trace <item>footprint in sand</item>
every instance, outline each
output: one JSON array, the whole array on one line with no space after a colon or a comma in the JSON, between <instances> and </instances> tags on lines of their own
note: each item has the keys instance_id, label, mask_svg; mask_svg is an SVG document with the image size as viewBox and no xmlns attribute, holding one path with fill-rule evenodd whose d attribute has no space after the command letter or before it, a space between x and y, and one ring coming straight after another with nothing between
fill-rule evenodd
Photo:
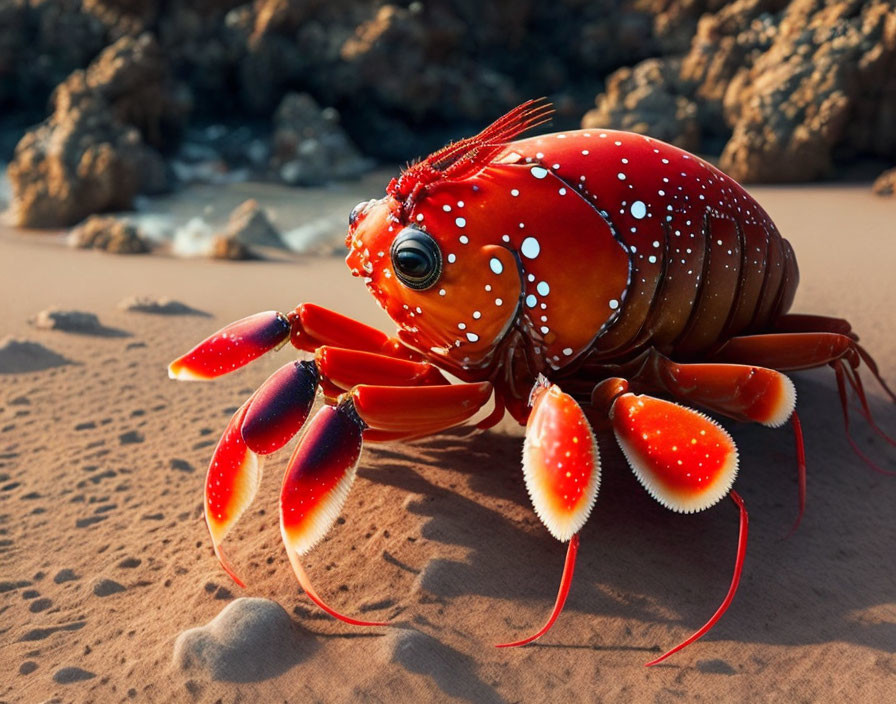
<instances>
[{"instance_id":1,"label":"footprint in sand","mask_svg":"<svg viewBox=\"0 0 896 704\"><path fill-rule=\"evenodd\" d=\"M62 667L53 673L53 680L59 684L68 684L88 680L96 677L95 673L90 672L77 667Z\"/></svg>"},{"instance_id":2,"label":"footprint in sand","mask_svg":"<svg viewBox=\"0 0 896 704\"><path fill-rule=\"evenodd\" d=\"M126 591L126 587L112 579L102 578L94 583L92 590L94 595L100 597L106 597Z\"/></svg>"}]
</instances>

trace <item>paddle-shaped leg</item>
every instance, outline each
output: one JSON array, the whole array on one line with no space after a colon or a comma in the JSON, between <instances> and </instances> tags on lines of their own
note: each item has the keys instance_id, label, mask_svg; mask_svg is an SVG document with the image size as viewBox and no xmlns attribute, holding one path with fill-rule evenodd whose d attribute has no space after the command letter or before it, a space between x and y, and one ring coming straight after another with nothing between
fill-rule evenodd
<instances>
[{"instance_id":1,"label":"paddle-shaped leg","mask_svg":"<svg viewBox=\"0 0 896 704\"><path fill-rule=\"evenodd\" d=\"M611 404L610 418L616 438L637 478L654 498L671 510L687 513L703 510L712 506L729 493L740 510L741 521L737 554L733 577L726 597L708 622L684 642L647 664L654 665L703 636L724 614L734 597L739 581L746 549L747 529L747 515L741 499L731 488L736 476L738 460L737 449L728 433L715 422L692 409L648 396L628 393L626 380L616 379L604 383L606 388L615 389L619 394Z\"/></svg>"},{"instance_id":2,"label":"paddle-shaped leg","mask_svg":"<svg viewBox=\"0 0 896 704\"><path fill-rule=\"evenodd\" d=\"M281 347L288 339L298 350L313 351L322 346L327 345L412 360L421 360L420 355L406 347L398 340L378 330L335 312L312 304L302 304L288 314L272 311L262 312L231 323L204 340L187 353L169 364L169 377L180 380L207 380L226 374L243 366L269 351Z\"/></svg>"},{"instance_id":3,"label":"paddle-shaped leg","mask_svg":"<svg viewBox=\"0 0 896 704\"><path fill-rule=\"evenodd\" d=\"M314 361L295 361L287 363L268 378L232 418L213 455L206 480L206 517L216 554L227 572L237 583L244 586L221 550L221 542L253 500L261 475L261 456L273 453L288 443L302 427L313 405L319 384L326 383L337 389L345 382L362 376L370 381L382 381L394 385L385 388L394 389L399 385L445 384L444 377L429 364L358 351L323 347L318 350ZM431 417L415 411L417 398L421 404L428 402L426 392L391 392L403 409L397 419L398 427L415 435L425 434L464 421L479 409L470 404L470 390L458 392L459 387L449 387L456 390L435 392L441 404L441 412ZM491 391L490 384L475 386L483 404ZM389 418L388 408L374 402L374 412L384 413ZM366 387L358 386L356 393L367 401Z\"/></svg>"},{"instance_id":4,"label":"paddle-shaped leg","mask_svg":"<svg viewBox=\"0 0 896 704\"><path fill-rule=\"evenodd\" d=\"M797 455L798 511L791 533L798 527L804 512L806 495L806 465L801 426L795 412L796 392L792 381L782 373L763 367L742 364L712 363L679 364L651 349L641 367L630 379L668 393L678 400L686 401L737 420L758 422L769 427L778 427L790 419L793 427Z\"/></svg>"},{"instance_id":5,"label":"paddle-shaped leg","mask_svg":"<svg viewBox=\"0 0 896 704\"><path fill-rule=\"evenodd\" d=\"M525 483L536 513L554 537L569 544L558 594L552 611L543 627L532 635L517 641L500 644L496 647L512 647L524 645L541 637L551 628L562 611L571 585L579 543L578 532L586 521L595 503L600 481L600 466L598 446L590 425L578 403L556 385L552 385L542 379L536 384L530 399L532 410L528 420L523 452L523 464Z\"/></svg>"},{"instance_id":6,"label":"paddle-shaped leg","mask_svg":"<svg viewBox=\"0 0 896 704\"><path fill-rule=\"evenodd\" d=\"M703 510L715 504L729 492L737 473L738 459L737 449L729 434L713 420L687 407L645 395L624 393L615 400L609 414L616 438L637 478L652 496L671 510L687 513Z\"/></svg>"},{"instance_id":7,"label":"paddle-shaped leg","mask_svg":"<svg viewBox=\"0 0 896 704\"><path fill-rule=\"evenodd\" d=\"M321 540L338 517L355 477L364 434L377 431L412 430L420 434L428 434L456 425L473 416L488 400L492 392L491 383L467 384L413 387L359 386L341 397L336 407L323 407L312 419L289 461L282 485L280 504L281 532L292 567L300 584L311 599L330 615L354 625L384 625L379 622L361 621L344 615L324 602L313 587L299 559Z\"/></svg>"}]
</instances>

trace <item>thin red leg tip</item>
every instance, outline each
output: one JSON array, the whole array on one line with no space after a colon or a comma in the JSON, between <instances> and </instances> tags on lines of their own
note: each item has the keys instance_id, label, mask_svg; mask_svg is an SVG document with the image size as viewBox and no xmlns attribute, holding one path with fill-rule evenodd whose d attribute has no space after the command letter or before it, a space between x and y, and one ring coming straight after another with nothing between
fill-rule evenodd
<instances>
[{"instance_id":1,"label":"thin red leg tip","mask_svg":"<svg viewBox=\"0 0 896 704\"><path fill-rule=\"evenodd\" d=\"M559 590L554 607L546 623L538 632L524 639L514 642L498 644L494 647L502 648L515 647L525 645L538 639L549 631L561 613L566 601L572 581L579 544L579 535L574 533L569 543Z\"/></svg>"}]
</instances>

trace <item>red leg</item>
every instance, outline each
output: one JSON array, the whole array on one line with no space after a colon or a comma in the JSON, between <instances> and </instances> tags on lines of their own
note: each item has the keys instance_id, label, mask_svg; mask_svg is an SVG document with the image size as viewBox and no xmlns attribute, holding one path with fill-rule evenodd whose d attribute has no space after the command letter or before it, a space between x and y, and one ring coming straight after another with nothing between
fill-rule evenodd
<instances>
[{"instance_id":1,"label":"red leg","mask_svg":"<svg viewBox=\"0 0 896 704\"><path fill-rule=\"evenodd\" d=\"M206 380L234 371L272 349L278 349L289 339L296 348L306 351L314 351L323 345L327 345L404 359L421 360L421 356L406 347L399 341L374 328L314 304L303 304L287 315L274 311L259 313L229 324L200 343L189 352L169 364L169 377L181 380Z\"/></svg>"},{"instance_id":2,"label":"red leg","mask_svg":"<svg viewBox=\"0 0 896 704\"><path fill-rule=\"evenodd\" d=\"M645 395L636 395L629 392L629 382L620 378L608 378L591 392L595 413L608 413L616 438L636 476L652 496L665 506L675 511L688 513L709 508L728 493L741 510L741 527L733 578L726 597L708 622L688 639L648 665L656 664L700 638L713 627L730 605L738 586L746 548L747 515L740 498L731 488L736 475L738 459L737 450L728 433L712 420L686 407ZM674 365L676 373L684 366L696 367L686 374L678 373L670 378L683 384L683 389L700 398L698 387L705 385L709 397L715 404L726 398L718 375L729 373L733 382L726 404L733 403L736 408L744 407L736 391L751 387L740 383L746 378L740 369L723 370L712 368L725 365ZM709 377L704 385L701 372Z\"/></svg>"},{"instance_id":3,"label":"red leg","mask_svg":"<svg viewBox=\"0 0 896 704\"><path fill-rule=\"evenodd\" d=\"M431 365L374 354L334 348L320 348L315 361L289 362L267 379L232 418L213 455L206 480L206 518L215 551L227 572L242 586L221 549L221 543L253 500L261 475L261 457L283 447L302 427L314 402L319 381L335 386L362 374L370 381L384 380L392 384L421 385L444 382L442 375ZM416 422L420 416L409 412L413 395L429 400L427 393L418 389L402 390L389 386L404 403L403 417L409 421L400 430L413 430L415 435L423 435L466 420L478 410L457 386L451 391L437 393L442 401L443 417L432 410L425 423ZM491 392L490 384L475 386L483 403ZM357 391L365 400L369 394ZM376 411L383 413L381 407L375 404ZM449 405L456 400L458 407Z\"/></svg>"},{"instance_id":4,"label":"red leg","mask_svg":"<svg viewBox=\"0 0 896 704\"><path fill-rule=\"evenodd\" d=\"M765 365L780 370L792 370L812 368L830 364L837 374L839 391L848 441L859 457L876 470L887 474L865 456L850 436L847 407L848 403L845 380L855 389L862 405L863 412L873 429L890 443L894 442L878 428L871 415L857 369L863 361L889 395L894 396L882 379L873 360L853 338L844 334L827 332L799 332L737 337L728 342L713 356L715 360ZM829 327L836 327L837 319ZM802 316L798 324L805 323Z\"/></svg>"},{"instance_id":5,"label":"red leg","mask_svg":"<svg viewBox=\"0 0 896 704\"><path fill-rule=\"evenodd\" d=\"M313 418L290 460L283 481L280 503L281 532L292 567L300 584L310 598L329 614L353 625L383 625L378 623L360 621L345 616L326 604L314 589L299 559L320 541L338 517L355 477L364 435L371 430L411 429L420 434L429 434L458 424L475 414L492 394L491 383L414 387L359 386L343 396L337 407L323 407Z\"/></svg>"},{"instance_id":6,"label":"red leg","mask_svg":"<svg viewBox=\"0 0 896 704\"><path fill-rule=\"evenodd\" d=\"M633 382L638 381L667 392L677 399L698 405L737 420L758 422L771 427L778 427L788 420L795 406L796 394L792 383L785 375L771 369L750 365L719 363L678 364L652 350L641 369L629 379Z\"/></svg>"},{"instance_id":7,"label":"red leg","mask_svg":"<svg viewBox=\"0 0 896 704\"><path fill-rule=\"evenodd\" d=\"M791 418L797 451L798 493L798 514L791 531L795 530L801 521L805 506L806 466L801 427L795 413L796 392L792 383L784 374L767 368L749 365L720 363L678 364L652 350L640 370L631 379L665 391L674 397L738 420L758 422L771 427L778 427Z\"/></svg>"},{"instance_id":8,"label":"red leg","mask_svg":"<svg viewBox=\"0 0 896 704\"><path fill-rule=\"evenodd\" d=\"M702 637L717 623L730 605L737 590L741 576L746 549L748 533L748 515L741 497L736 492L731 491L730 496L739 510L740 518L737 554L731 582L725 598L711 618L697 631L678 645L668 651L661 656L647 663L648 667L658 664Z\"/></svg>"},{"instance_id":9,"label":"red leg","mask_svg":"<svg viewBox=\"0 0 896 704\"><path fill-rule=\"evenodd\" d=\"M561 613L571 585L579 543L578 533L590 514L596 500L600 477L599 451L595 437L582 409L572 397L562 392L559 387L540 379L531 395L532 410L528 419L523 454L523 464L526 486L537 515L555 538L563 542L570 541L555 604L544 626L532 635L514 642L504 643L496 647L513 647L527 644L543 636L553 625Z\"/></svg>"}]
</instances>

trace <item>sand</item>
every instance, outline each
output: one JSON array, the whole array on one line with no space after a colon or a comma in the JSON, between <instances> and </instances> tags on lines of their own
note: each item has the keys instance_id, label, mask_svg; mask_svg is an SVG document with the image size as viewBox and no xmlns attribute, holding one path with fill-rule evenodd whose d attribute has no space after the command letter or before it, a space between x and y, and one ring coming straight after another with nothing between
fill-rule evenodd
<instances>
[{"instance_id":1,"label":"sand","mask_svg":"<svg viewBox=\"0 0 896 704\"><path fill-rule=\"evenodd\" d=\"M534 646L508 651L491 647L540 627L553 601L564 554L530 509L519 467L521 432L508 423L488 434L457 430L423 441L368 447L341 521L305 562L320 591L343 611L395 622L393 628L355 629L322 615L299 590L289 569L277 527L277 494L288 451L269 458L260 496L228 541L229 553L249 586L242 591L217 567L202 518L202 478L214 444L234 408L292 353L287 349L213 384L176 383L167 379L165 364L224 323L257 311L315 301L389 330L388 321L338 258L297 258L292 261L231 263L152 256L121 257L67 249L59 237L0 231L1 336L29 341L64 361L30 371L10 363L0 384L0 702L464 701L883 701L896 680L895 478L873 473L851 452L844 436L832 374L825 370L795 375L809 463L809 497L803 526L783 541L797 508L791 431L730 424L742 458L737 487L751 512L751 537L742 586L726 617L707 637L655 669L642 665L701 625L725 594L734 556L737 514L728 501L695 517L672 514L651 500L626 468L611 439L602 437L603 481L596 508L583 533L579 564L566 610L553 630ZM896 276L896 202L877 199L863 186L754 189L798 253L803 282L795 306L802 311L849 317L891 381L896 381ZM49 306L95 314L111 336L36 329L27 321ZM132 295L169 297L209 316L122 311L118 303ZM896 452L856 421L856 441L885 468L896 470ZM872 385L872 403L884 426L896 430L894 409ZM178 635L194 627L187 656ZM256 596L276 603L236 600ZM346 213L357 198L347 193Z\"/></svg>"}]
</instances>

